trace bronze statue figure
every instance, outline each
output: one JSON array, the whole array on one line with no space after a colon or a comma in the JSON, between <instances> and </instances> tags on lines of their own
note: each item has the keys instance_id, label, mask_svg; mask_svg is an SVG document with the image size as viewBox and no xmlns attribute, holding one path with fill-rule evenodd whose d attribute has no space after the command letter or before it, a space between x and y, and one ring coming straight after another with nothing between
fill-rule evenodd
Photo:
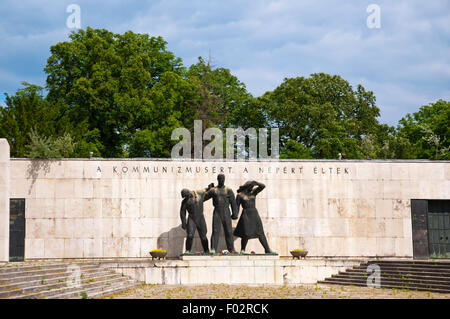
<instances>
[{"instance_id":1,"label":"bronze statue figure","mask_svg":"<svg viewBox=\"0 0 450 319\"><path fill-rule=\"evenodd\" d=\"M265 253L275 253L270 250L264 231L261 219L255 205L256 196L265 188L264 184L253 181L247 181L244 185L240 186L237 192L236 202L239 210L239 206L242 205L243 209L241 216L234 231L234 235L241 238L241 253L245 253L245 249L249 239L258 238L265 250Z\"/></svg>"},{"instance_id":2,"label":"bronze statue figure","mask_svg":"<svg viewBox=\"0 0 450 319\"><path fill-rule=\"evenodd\" d=\"M235 251L233 239L231 219L237 219L238 215L238 211L234 193L232 190L224 185L225 179L225 174L219 174L217 178L218 180L218 185L206 192L205 199L206 200L213 198L213 204L214 208L213 215L213 226L211 240L211 252L215 253L217 250L219 238L222 226L224 227L226 245L229 252L231 253ZM229 205L231 207L232 213L230 213Z\"/></svg>"},{"instance_id":3,"label":"bronze statue figure","mask_svg":"<svg viewBox=\"0 0 450 319\"><path fill-rule=\"evenodd\" d=\"M192 246L195 233L197 229L203 247L204 253L209 253L208 242L206 235L207 231L207 228L203 212L203 204L206 193L215 185L211 184L207 188L202 190L192 191L184 189L180 192L183 199L180 210L180 216L182 224L182 228L187 231L186 248L186 253L190 253ZM188 211L189 215L186 224L186 210Z\"/></svg>"}]
</instances>

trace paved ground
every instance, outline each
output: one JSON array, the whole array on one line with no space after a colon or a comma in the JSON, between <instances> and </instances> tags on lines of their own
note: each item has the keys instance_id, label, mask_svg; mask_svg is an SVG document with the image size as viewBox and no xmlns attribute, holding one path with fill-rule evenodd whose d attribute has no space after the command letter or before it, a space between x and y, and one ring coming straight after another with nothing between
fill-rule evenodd
<instances>
[{"instance_id":1,"label":"paved ground","mask_svg":"<svg viewBox=\"0 0 450 319\"><path fill-rule=\"evenodd\" d=\"M432 299L450 299L450 294L446 294L393 289L380 289L365 287L315 284L317 285L285 285L281 286L269 285L249 286L251 285L235 285L213 284L211 285L183 286L179 285L144 285L121 293L106 297L104 298L123 299L130 299L134 298L141 299L195 299L199 298L204 299L218 298L227 299L263 299L267 298L274 299L313 299L320 298L333 299L338 298L349 299L367 299L378 298L389 299L400 298L405 299L409 298Z\"/></svg>"}]
</instances>

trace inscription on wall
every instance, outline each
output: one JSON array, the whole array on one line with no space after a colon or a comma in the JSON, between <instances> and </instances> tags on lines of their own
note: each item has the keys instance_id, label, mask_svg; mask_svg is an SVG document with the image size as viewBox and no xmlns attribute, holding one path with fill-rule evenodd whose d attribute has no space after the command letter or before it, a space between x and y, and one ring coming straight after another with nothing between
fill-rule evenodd
<instances>
[{"instance_id":1,"label":"inscription on wall","mask_svg":"<svg viewBox=\"0 0 450 319\"><path fill-rule=\"evenodd\" d=\"M121 165L123 166L116 165L108 168L100 166L97 166L96 173L100 174L108 170L112 170L113 175L117 176L130 175L142 176L156 174L170 174L174 175L191 174L232 174L237 173L257 175L296 175L301 176L306 174L311 175L323 176L340 175L348 176L352 173L349 167L319 166L306 167L302 166L274 166L256 167L246 166L236 167L220 165L203 166L189 165L168 165L162 164L160 165Z\"/></svg>"}]
</instances>

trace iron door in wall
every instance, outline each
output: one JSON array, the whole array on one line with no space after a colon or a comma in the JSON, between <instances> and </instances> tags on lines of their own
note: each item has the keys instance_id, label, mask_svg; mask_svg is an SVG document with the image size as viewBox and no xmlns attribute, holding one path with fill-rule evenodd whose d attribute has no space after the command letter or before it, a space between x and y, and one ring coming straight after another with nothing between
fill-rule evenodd
<instances>
[{"instance_id":1,"label":"iron door in wall","mask_svg":"<svg viewBox=\"0 0 450 319\"><path fill-rule=\"evenodd\" d=\"M450 200L428 200L428 214L427 218L428 222L428 234L429 256L431 258L450 258Z\"/></svg>"},{"instance_id":2,"label":"iron door in wall","mask_svg":"<svg viewBox=\"0 0 450 319\"><path fill-rule=\"evenodd\" d=\"M9 253L9 261L24 261L25 231L25 199L10 199L10 230Z\"/></svg>"},{"instance_id":3,"label":"iron door in wall","mask_svg":"<svg viewBox=\"0 0 450 319\"><path fill-rule=\"evenodd\" d=\"M416 200L412 199L411 202L412 233L413 245L413 254L414 258L429 258L428 235L427 215L428 209L428 200Z\"/></svg>"},{"instance_id":4,"label":"iron door in wall","mask_svg":"<svg viewBox=\"0 0 450 319\"><path fill-rule=\"evenodd\" d=\"M450 233L450 213L439 213L429 212L428 217L428 226L429 248L430 258L450 258L450 243L449 239Z\"/></svg>"}]
</instances>

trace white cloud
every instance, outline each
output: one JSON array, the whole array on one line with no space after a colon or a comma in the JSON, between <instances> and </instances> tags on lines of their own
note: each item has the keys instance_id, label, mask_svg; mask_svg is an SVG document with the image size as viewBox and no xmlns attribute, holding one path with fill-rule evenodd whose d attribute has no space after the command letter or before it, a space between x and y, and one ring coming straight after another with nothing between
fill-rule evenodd
<instances>
[{"instance_id":1,"label":"white cloud","mask_svg":"<svg viewBox=\"0 0 450 319\"><path fill-rule=\"evenodd\" d=\"M124 2L116 0L105 2L84 0L75 2L81 6L82 25L103 28L120 33L130 30L137 32L163 36L168 43L168 47L187 64L195 63L198 56L207 56L210 50L216 66L230 68L254 95L259 95L278 86L284 77L305 76L315 72L337 73L354 84L360 83L354 79L361 79L366 89L373 90L382 109L382 120L393 124L407 112L414 112L422 105L439 98L447 98L450 85L450 49L448 39L450 35L450 2L446 0L423 1L417 0L378 0L381 10L381 29L368 29L366 25L367 7L372 0L356 1L324 0L320 1L279 0L229 1L141 1L135 0ZM7 74L0 77L0 86L11 92L17 89L17 80L45 79L42 69L49 54L49 45L66 39L69 31L65 26L67 15L64 8L73 1L18 1L7 0L0 3L0 36L4 37L0 45L0 68Z\"/></svg>"}]
</instances>

